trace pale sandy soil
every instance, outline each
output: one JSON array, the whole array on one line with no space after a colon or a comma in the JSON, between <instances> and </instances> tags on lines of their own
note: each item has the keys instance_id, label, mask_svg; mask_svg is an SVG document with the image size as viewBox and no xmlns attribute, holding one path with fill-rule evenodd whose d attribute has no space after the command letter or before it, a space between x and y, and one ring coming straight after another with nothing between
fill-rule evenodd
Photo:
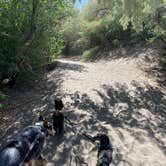
<instances>
[{"instance_id":1,"label":"pale sandy soil","mask_svg":"<svg viewBox=\"0 0 166 166\"><path fill-rule=\"evenodd\" d=\"M154 55L156 51L148 50L137 53L137 56L129 57L120 57L112 59L106 59L88 63L63 59L59 60L59 64L55 70L47 74L46 80L30 91L23 94L19 91L17 96L12 95L10 100L14 98L11 104L18 106L12 110L16 113L10 115L4 112L4 122L1 126L4 135L0 137L2 145L6 140L6 138L10 139L13 133L17 133L18 129L35 122L36 114L40 108L46 116L53 108L52 100L56 96L62 97L64 102L71 104L66 104L67 116L74 122L79 124L76 127L69 124L65 124L65 132L62 138L53 137L47 140L45 147L44 153L47 160L47 166L75 166L77 161L77 166L84 166L83 162L88 163L88 166L95 166L97 150L95 145L82 136L80 132L85 131L92 135L101 132L105 133L109 136L114 148L113 161L111 165L116 166L166 166L166 96L165 89L160 87L155 77L146 72L156 63L152 63L154 58L147 60L146 55ZM34 98L34 101L25 104L20 107L16 101L26 100ZM78 160L79 157L83 161Z\"/></svg>"}]
</instances>

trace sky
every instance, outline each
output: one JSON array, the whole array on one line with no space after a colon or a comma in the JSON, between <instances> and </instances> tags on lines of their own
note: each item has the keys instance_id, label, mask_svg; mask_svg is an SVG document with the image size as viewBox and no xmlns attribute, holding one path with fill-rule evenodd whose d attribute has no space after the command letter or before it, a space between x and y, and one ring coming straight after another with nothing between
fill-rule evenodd
<instances>
[{"instance_id":1,"label":"sky","mask_svg":"<svg viewBox=\"0 0 166 166\"><path fill-rule=\"evenodd\" d=\"M77 0L75 4L75 6L79 9L80 9L89 1L87 0L81 0L81 4L79 1L80 0Z\"/></svg>"}]
</instances>

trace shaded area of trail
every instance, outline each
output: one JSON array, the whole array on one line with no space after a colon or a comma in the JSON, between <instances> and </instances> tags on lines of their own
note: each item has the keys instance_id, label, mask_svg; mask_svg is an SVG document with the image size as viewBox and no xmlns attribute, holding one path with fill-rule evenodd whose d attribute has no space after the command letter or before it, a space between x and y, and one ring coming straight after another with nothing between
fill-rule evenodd
<instances>
[{"instance_id":1,"label":"shaded area of trail","mask_svg":"<svg viewBox=\"0 0 166 166\"><path fill-rule=\"evenodd\" d=\"M38 82L36 86L31 90L22 92L10 91L11 97L8 99L10 104L8 110L1 112L2 121L1 122L1 132L0 141L1 145L5 143L7 139L11 139L16 132L21 128L29 124L34 123L37 117L37 113L42 110L44 115L49 115L49 112L53 110L53 98L57 96L61 97L65 103L70 102L72 105L66 105L66 115L74 122L79 124L74 126L65 123L65 131L63 138L53 137L47 140L45 147L44 153L48 161L46 166L63 165L67 166L71 163L72 166L76 165L77 155L82 161L77 161L78 166L84 165L83 161L88 163L89 166L95 166L97 149L93 144L87 141L84 137L79 134L84 130L93 135L99 132L105 132L110 138L114 147L113 161L112 165L125 166L147 166L151 165L156 166L165 166L166 148L166 127L165 123L166 119L166 95L165 90L158 86L157 82L155 77L150 75L145 71L149 70L153 66L150 60L146 61L145 55L154 56L153 49L139 51L136 56L129 57L125 56L117 57L113 59L96 61L95 63L86 63L78 61L64 60L60 60L56 69L48 74L46 78L42 82ZM30 100L32 102L26 102Z\"/></svg>"}]
</instances>

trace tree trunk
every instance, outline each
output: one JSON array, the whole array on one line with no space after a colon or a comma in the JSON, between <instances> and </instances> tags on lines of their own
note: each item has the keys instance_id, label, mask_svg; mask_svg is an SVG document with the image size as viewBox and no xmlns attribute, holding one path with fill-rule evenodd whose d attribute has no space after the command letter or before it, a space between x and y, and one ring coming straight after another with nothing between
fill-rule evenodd
<instances>
[{"instance_id":1,"label":"tree trunk","mask_svg":"<svg viewBox=\"0 0 166 166\"><path fill-rule=\"evenodd\" d=\"M30 42L31 42L35 34L36 30L36 21L35 23L36 13L38 0L32 0L32 7L31 22L31 26L30 31L27 37L27 41Z\"/></svg>"},{"instance_id":2,"label":"tree trunk","mask_svg":"<svg viewBox=\"0 0 166 166\"><path fill-rule=\"evenodd\" d=\"M30 18L31 24L30 31L28 35L27 34L27 38L26 41L25 46L22 53L24 55L22 56L26 57L28 50L28 49L32 42L34 38L36 30L36 21L35 23L36 19L36 15L37 11L38 0L32 0L32 7L31 20ZM21 65L25 67L26 67L25 63L28 64L29 67L32 68L31 65L31 63L27 60L26 59L25 57L24 59L20 62L20 66Z\"/></svg>"}]
</instances>

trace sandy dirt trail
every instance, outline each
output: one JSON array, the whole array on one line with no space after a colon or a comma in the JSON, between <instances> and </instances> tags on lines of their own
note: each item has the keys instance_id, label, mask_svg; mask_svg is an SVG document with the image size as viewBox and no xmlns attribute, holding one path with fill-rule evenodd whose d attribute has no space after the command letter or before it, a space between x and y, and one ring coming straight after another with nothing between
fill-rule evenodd
<instances>
[{"instance_id":1,"label":"sandy dirt trail","mask_svg":"<svg viewBox=\"0 0 166 166\"><path fill-rule=\"evenodd\" d=\"M150 63L145 61L144 53L140 53L138 56L130 58L118 58L110 60L100 60L96 62L91 62L87 63L83 62L64 59L58 60L58 65L55 70L47 74L46 81L41 83L31 91L23 93L27 100L33 98L37 102L28 103L20 109L15 108L15 114L13 120L13 125L10 127L9 118L5 113L4 118L6 118L6 125L1 125L1 128L6 130L5 134L0 139L3 144L6 136L9 140L12 136L12 131L16 131L27 124L35 122L36 112L41 109L47 115L53 108L53 98L56 96L62 97L64 102L71 104L65 106L66 116L79 125L65 124L65 132L62 138L58 137L53 137L47 140L45 147L44 153L47 159L47 166L75 166L76 164L82 166L88 164L88 166L95 166L96 162L97 149L95 144L93 144L80 134L85 131L92 135L101 132L105 133L109 136L114 148L112 166L166 166L166 94L164 90L160 88L155 78L148 74L147 69L151 67ZM23 100L23 94L17 95L17 100ZM153 54L152 50L146 50L146 54ZM24 120L31 114L31 119ZM11 105L18 105L13 102ZM40 99L37 101L39 95Z\"/></svg>"}]
</instances>

